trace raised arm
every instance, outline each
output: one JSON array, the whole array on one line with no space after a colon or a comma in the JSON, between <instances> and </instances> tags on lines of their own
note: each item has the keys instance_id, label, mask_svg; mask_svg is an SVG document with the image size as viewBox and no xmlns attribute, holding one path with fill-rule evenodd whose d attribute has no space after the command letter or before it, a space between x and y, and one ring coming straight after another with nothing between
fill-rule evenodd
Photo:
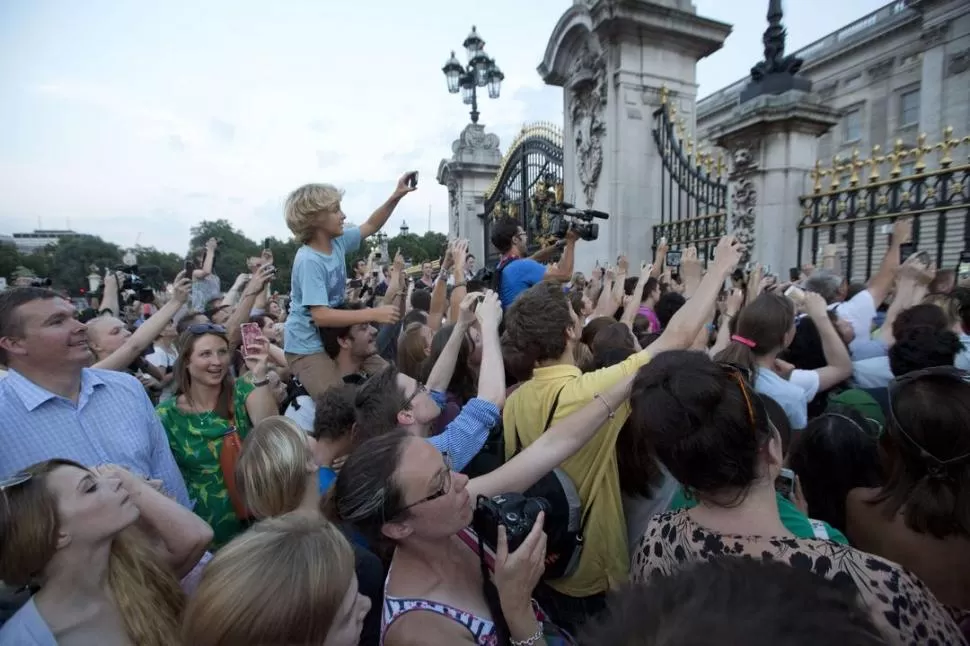
<instances>
[{"instance_id":1,"label":"raised arm","mask_svg":"<svg viewBox=\"0 0 970 646\"><path fill-rule=\"evenodd\" d=\"M501 350L501 344L499 330L502 318L502 309L498 294L488 289L483 299L479 302L475 312L479 322L482 336L482 359L479 372L478 389L477 397L493 403L500 408L504 407L506 396L506 386L504 362ZM476 295L468 295L467 299L472 298Z\"/></svg>"},{"instance_id":2,"label":"raised arm","mask_svg":"<svg viewBox=\"0 0 970 646\"><path fill-rule=\"evenodd\" d=\"M580 409L554 424L535 441L503 465L491 472L473 479L467 485L473 505L478 495L491 496L511 492L523 492L545 475L581 449L629 396L634 373L613 385Z\"/></svg>"},{"instance_id":3,"label":"raised arm","mask_svg":"<svg viewBox=\"0 0 970 646\"><path fill-rule=\"evenodd\" d=\"M201 559L213 537L213 531L207 523L191 511L157 490L145 479L139 477L120 467L113 465L105 465L95 469L99 474L120 479L132 502L140 512L139 522L156 549L180 579L189 573Z\"/></svg>"},{"instance_id":4,"label":"raised arm","mask_svg":"<svg viewBox=\"0 0 970 646\"><path fill-rule=\"evenodd\" d=\"M821 340L823 352L827 365L816 370L819 378L819 391L823 392L846 380L852 375L853 364L848 351L841 337L829 317L825 300L821 295L814 293L806 293L804 308L816 327Z\"/></svg>"},{"instance_id":5,"label":"raised arm","mask_svg":"<svg viewBox=\"0 0 970 646\"><path fill-rule=\"evenodd\" d=\"M210 238L205 245L206 250L202 267L194 270L192 278L198 280L208 277L212 272L214 263L215 251L218 245L218 241L214 238Z\"/></svg>"},{"instance_id":6,"label":"raised arm","mask_svg":"<svg viewBox=\"0 0 970 646\"><path fill-rule=\"evenodd\" d=\"M450 336L437 360L431 370L426 385L429 390L436 392L445 392L453 376L457 360L465 334L470 326L475 320L475 313L472 309L473 304L477 302L477 293L466 297L461 304L460 308L461 312Z\"/></svg>"},{"instance_id":7,"label":"raised arm","mask_svg":"<svg viewBox=\"0 0 970 646\"><path fill-rule=\"evenodd\" d=\"M416 186L410 187L408 180L417 171L410 171L402 176L398 181L395 189L391 196L379 207L374 211L368 219L359 227L361 238L364 239L374 234L384 226L398 204L403 197L412 191L416 190Z\"/></svg>"},{"instance_id":8,"label":"raised arm","mask_svg":"<svg viewBox=\"0 0 970 646\"><path fill-rule=\"evenodd\" d=\"M876 309L880 306L888 296L893 286L900 263L900 249L901 245L911 240L912 232L912 221L908 218L895 221L891 241L877 273L868 283L867 288L871 295Z\"/></svg>"}]
</instances>

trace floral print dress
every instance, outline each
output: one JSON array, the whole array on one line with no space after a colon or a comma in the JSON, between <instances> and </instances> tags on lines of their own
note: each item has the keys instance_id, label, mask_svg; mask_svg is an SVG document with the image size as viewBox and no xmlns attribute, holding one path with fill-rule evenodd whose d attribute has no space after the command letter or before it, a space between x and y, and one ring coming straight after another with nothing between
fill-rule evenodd
<instances>
[{"instance_id":1,"label":"floral print dress","mask_svg":"<svg viewBox=\"0 0 970 646\"><path fill-rule=\"evenodd\" d=\"M194 501L194 512L212 527L214 535L211 549L217 549L246 528L246 524L237 518L224 482L219 459L224 435L229 430L230 422L212 411L205 413L189 413L177 408L175 397L160 404L156 410L167 433L170 447L187 486L190 499ZM245 408L246 397L255 389L250 375L235 380L232 402L238 434L244 439L253 425Z\"/></svg>"},{"instance_id":2,"label":"floral print dress","mask_svg":"<svg viewBox=\"0 0 970 646\"><path fill-rule=\"evenodd\" d=\"M741 536L720 534L707 529L693 521L685 509L654 516L634 552L631 568L631 579L638 583L648 582L654 574L670 574L681 565L726 556L779 560L795 568L806 569L824 578L854 586L865 603L882 619L880 628L884 631L891 644L921 646L958 646L966 643L960 630L951 617L923 583L913 575L890 561L831 541L790 537Z\"/></svg>"}]
</instances>

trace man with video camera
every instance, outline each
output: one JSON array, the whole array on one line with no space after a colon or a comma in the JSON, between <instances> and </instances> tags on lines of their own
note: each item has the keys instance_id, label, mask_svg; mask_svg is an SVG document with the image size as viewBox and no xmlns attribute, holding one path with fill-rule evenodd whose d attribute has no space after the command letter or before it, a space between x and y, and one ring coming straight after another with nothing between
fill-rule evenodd
<instances>
[{"instance_id":1,"label":"man with video camera","mask_svg":"<svg viewBox=\"0 0 970 646\"><path fill-rule=\"evenodd\" d=\"M546 266L534 259L526 257L527 249L527 234L517 220L506 219L496 223L490 240L502 255L495 271L494 285L500 296L503 309L508 308L522 292L543 280L557 280L566 281L570 279L573 271L575 244L580 237L579 233L571 227L565 234L565 244L562 256L558 264Z\"/></svg>"}]
</instances>

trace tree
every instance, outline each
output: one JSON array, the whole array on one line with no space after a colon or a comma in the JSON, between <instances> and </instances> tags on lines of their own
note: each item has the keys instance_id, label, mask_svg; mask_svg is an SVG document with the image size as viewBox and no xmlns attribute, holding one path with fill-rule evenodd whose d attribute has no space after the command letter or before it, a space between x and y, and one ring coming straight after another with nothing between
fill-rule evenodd
<instances>
[{"instance_id":1,"label":"tree","mask_svg":"<svg viewBox=\"0 0 970 646\"><path fill-rule=\"evenodd\" d=\"M203 221L191 229L190 254L193 258L196 251L203 248L207 240L211 238L216 238L220 240L213 267L213 271L220 279L223 291L228 290L236 278L241 273L247 273L247 260L252 257L258 256L261 250L259 245L246 237L242 232L235 229L229 221L222 219L214 221Z\"/></svg>"},{"instance_id":2,"label":"tree","mask_svg":"<svg viewBox=\"0 0 970 646\"><path fill-rule=\"evenodd\" d=\"M92 264L100 268L102 275L105 268L117 268L122 263L122 251L117 245L107 242L96 236L90 234L62 238L53 249L48 276L52 279L53 286L75 294L89 288L87 277Z\"/></svg>"},{"instance_id":3,"label":"tree","mask_svg":"<svg viewBox=\"0 0 970 646\"><path fill-rule=\"evenodd\" d=\"M138 259L139 272L153 289L162 289L166 283L173 281L180 271L184 270L184 259L177 254L160 251L152 247L137 247L133 250Z\"/></svg>"}]
</instances>

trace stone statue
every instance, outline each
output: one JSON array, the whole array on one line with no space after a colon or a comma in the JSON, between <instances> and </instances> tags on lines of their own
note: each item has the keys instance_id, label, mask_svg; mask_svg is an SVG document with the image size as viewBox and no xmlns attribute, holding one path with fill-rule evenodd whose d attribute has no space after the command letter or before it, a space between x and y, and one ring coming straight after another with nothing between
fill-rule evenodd
<instances>
[{"instance_id":1,"label":"stone statue","mask_svg":"<svg viewBox=\"0 0 970 646\"><path fill-rule=\"evenodd\" d=\"M602 140L606 130L603 113L607 102L606 67L604 53L594 54L586 43L572 68L573 90L570 106L570 112L577 162L577 174L583 189L587 208L593 207L598 181L603 165Z\"/></svg>"},{"instance_id":2,"label":"stone statue","mask_svg":"<svg viewBox=\"0 0 970 646\"><path fill-rule=\"evenodd\" d=\"M762 38L764 49L764 59L750 69L751 82L741 93L741 103L763 94L780 94L791 89L806 91L811 90L811 84L808 79L797 76L803 64L803 60L793 55L785 55L787 32L782 25L783 13L781 0L769 0L767 19L769 24Z\"/></svg>"}]
</instances>

